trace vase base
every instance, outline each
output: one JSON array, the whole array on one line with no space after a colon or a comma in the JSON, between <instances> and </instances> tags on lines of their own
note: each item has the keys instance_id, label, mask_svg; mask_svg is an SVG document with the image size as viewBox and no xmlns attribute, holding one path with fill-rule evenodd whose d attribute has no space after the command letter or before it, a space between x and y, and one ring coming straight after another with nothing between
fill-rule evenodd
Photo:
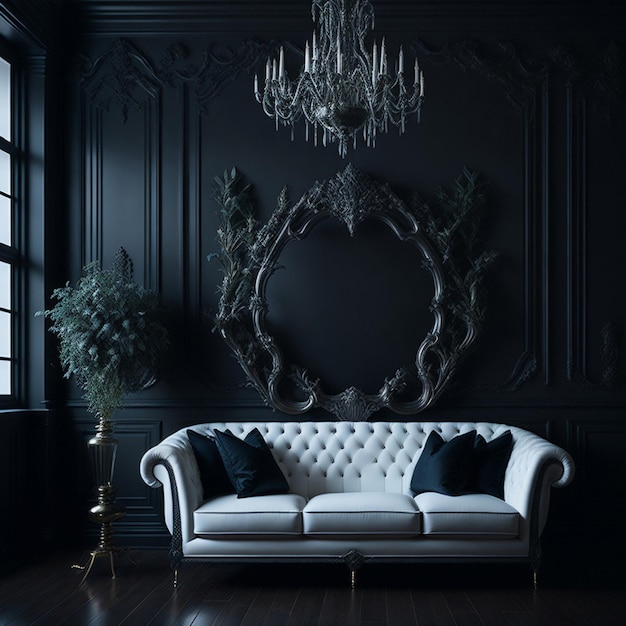
<instances>
[{"instance_id":1,"label":"vase base","mask_svg":"<svg viewBox=\"0 0 626 626\"><path fill-rule=\"evenodd\" d=\"M112 546L108 547L103 547L99 546L91 551L89 560L86 565L80 565L76 564L72 565L72 569L77 569L85 572L78 586L83 584L91 571L96 560L103 557L108 557L111 573L111 578L115 580L116 574L114 564L114 555L122 552L126 553L131 563L135 564L135 563L128 553L128 547L120 548Z\"/></svg>"}]
</instances>

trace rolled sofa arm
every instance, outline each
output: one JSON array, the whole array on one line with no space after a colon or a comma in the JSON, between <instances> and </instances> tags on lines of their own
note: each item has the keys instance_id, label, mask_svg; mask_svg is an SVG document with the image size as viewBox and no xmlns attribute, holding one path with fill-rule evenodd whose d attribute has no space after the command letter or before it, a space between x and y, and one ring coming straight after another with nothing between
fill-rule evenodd
<instances>
[{"instance_id":1,"label":"rolled sofa arm","mask_svg":"<svg viewBox=\"0 0 626 626\"><path fill-rule=\"evenodd\" d=\"M169 531L173 534L175 529L174 515L180 515L180 528L183 542L193 539L193 511L201 504L203 491L198 468L194 454L185 431L181 430L171 435L145 453L141 460L140 467L141 478L150 486L156 488L163 486L164 492L164 506L165 520Z\"/></svg>"},{"instance_id":2,"label":"rolled sofa arm","mask_svg":"<svg viewBox=\"0 0 626 626\"><path fill-rule=\"evenodd\" d=\"M526 523L530 524L533 514L533 509L536 505L537 536L541 535L547 519L551 487L563 487L572 482L574 475L574 461L568 453L558 446L533 433L519 428L510 427L514 440L514 447L506 470L504 488L505 500L519 512Z\"/></svg>"}]
</instances>

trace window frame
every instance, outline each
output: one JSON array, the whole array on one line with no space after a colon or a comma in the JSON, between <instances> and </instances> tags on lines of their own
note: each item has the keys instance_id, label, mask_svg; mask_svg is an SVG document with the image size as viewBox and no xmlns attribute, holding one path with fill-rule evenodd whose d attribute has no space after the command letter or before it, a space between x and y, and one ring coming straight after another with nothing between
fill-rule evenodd
<instances>
[{"instance_id":1,"label":"window frame","mask_svg":"<svg viewBox=\"0 0 626 626\"><path fill-rule=\"evenodd\" d=\"M0 360L10 362L10 394L0 394L0 409L18 407L24 391L21 373L21 366L25 352L24 345L25 336L22 315L25 291L24 280L22 269L25 250L25 243L23 239L23 228L25 199L25 160L23 156L25 114L27 109L23 87L23 70L20 64L18 54L4 40L0 39L0 57L11 66L11 140L0 137L0 148L11 156L11 187L9 196L11 217L11 245L0 243L0 261L9 263L11 267L10 319L11 345L9 358L0 354Z\"/></svg>"}]
</instances>

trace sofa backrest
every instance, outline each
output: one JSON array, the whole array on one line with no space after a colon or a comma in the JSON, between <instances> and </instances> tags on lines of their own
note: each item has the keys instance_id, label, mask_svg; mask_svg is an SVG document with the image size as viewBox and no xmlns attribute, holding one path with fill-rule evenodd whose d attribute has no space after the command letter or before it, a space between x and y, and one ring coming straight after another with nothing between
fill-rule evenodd
<instances>
[{"instance_id":1,"label":"sofa backrest","mask_svg":"<svg viewBox=\"0 0 626 626\"><path fill-rule=\"evenodd\" d=\"M261 422L257 423L226 422L196 425L193 429L208 435L215 429L228 430L242 438L255 427L260 431L288 480L291 490L308 498L321 493L351 491L380 491L410 493L409 485L415 463L430 432L435 429L446 440L474 429L488 441L508 430L517 430L503 424L488 423L412 422Z\"/></svg>"}]
</instances>

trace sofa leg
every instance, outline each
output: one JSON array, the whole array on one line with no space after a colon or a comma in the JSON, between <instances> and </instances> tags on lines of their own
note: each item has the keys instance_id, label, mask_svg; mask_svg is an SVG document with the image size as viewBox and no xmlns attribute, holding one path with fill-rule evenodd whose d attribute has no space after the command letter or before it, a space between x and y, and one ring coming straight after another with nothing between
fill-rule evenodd
<instances>
[{"instance_id":1,"label":"sofa leg","mask_svg":"<svg viewBox=\"0 0 626 626\"><path fill-rule=\"evenodd\" d=\"M530 544L530 562L533 573L533 588L535 592L538 588L538 574L542 561L542 546L539 537L535 533L531 533Z\"/></svg>"},{"instance_id":2,"label":"sofa leg","mask_svg":"<svg viewBox=\"0 0 626 626\"><path fill-rule=\"evenodd\" d=\"M365 556L357 550L353 549L348 552L341 557L346 564L349 568L351 573L351 588L355 590L356 582L356 570L363 565L366 560Z\"/></svg>"},{"instance_id":3,"label":"sofa leg","mask_svg":"<svg viewBox=\"0 0 626 626\"><path fill-rule=\"evenodd\" d=\"M178 585L178 568L175 568L174 570L173 583L173 588L176 589L177 589Z\"/></svg>"}]
</instances>

